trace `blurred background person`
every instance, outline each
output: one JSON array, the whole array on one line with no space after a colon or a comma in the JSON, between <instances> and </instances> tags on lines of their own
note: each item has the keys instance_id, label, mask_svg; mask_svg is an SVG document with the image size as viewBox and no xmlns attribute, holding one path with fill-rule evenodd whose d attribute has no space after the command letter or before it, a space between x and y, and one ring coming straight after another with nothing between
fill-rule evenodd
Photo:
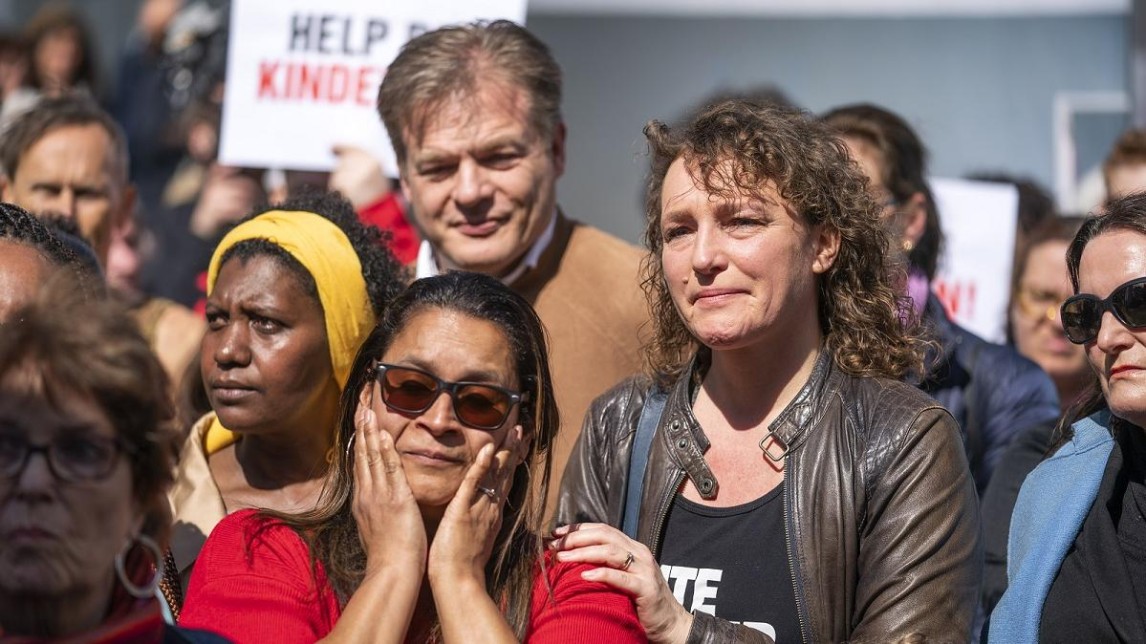
<instances>
[{"instance_id":1,"label":"blurred background person","mask_svg":"<svg viewBox=\"0 0 1146 644\"><path fill-rule=\"evenodd\" d=\"M10 121L13 116L31 105L35 99L35 92L26 87L29 68L29 59L26 43L22 36L14 32L0 33L0 126Z\"/></svg>"},{"instance_id":2,"label":"blurred background person","mask_svg":"<svg viewBox=\"0 0 1146 644\"><path fill-rule=\"evenodd\" d=\"M1107 201L1104 215L1086 221L1070 245L1066 260L1073 294L1061 307L1061 322L1068 338L1082 347L1101 387L1072 412L1067 422L1074 421L1056 446L1055 454L1039 465L1025 480L1013 515L1008 586L990 619L990 642L1146 641L1146 520L1146 379L1146 219L1146 194L1133 193Z\"/></svg>"},{"instance_id":3,"label":"blurred background person","mask_svg":"<svg viewBox=\"0 0 1146 644\"><path fill-rule=\"evenodd\" d=\"M98 99L97 68L90 29L80 14L63 2L47 2L24 27L24 36L28 47L30 63L28 78L28 85L42 96L48 98L60 96L68 92L77 91L85 92Z\"/></svg>"},{"instance_id":4,"label":"blurred background person","mask_svg":"<svg viewBox=\"0 0 1146 644\"><path fill-rule=\"evenodd\" d=\"M1128 129L1119 136L1104 162L1102 168L1102 173L1108 201L1137 192L1146 190L1146 129Z\"/></svg>"},{"instance_id":5,"label":"blurred background person","mask_svg":"<svg viewBox=\"0 0 1146 644\"><path fill-rule=\"evenodd\" d=\"M217 642L219 638L166 625L156 593L162 567L162 550L170 531L170 516L165 499L179 437L174 428L165 374L127 312L111 300L87 298L69 279L56 279L16 313L0 332L0 638L6 641L163 642Z\"/></svg>"},{"instance_id":6,"label":"blurred background person","mask_svg":"<svg viewBox=\"0 0 1146 644\"><path fill-rule=\"evenodd\" d=\"M158 213L163 189L183 157L184 149L177 122L177 111L169 96L171 80L168 75L174 73L165 46L170 26L183 5L183 0L145 0L139 4L134 27L118 61L116 89L110 110L124 130L129 152L131 181L138 189L142 230L146 234L151 230L153 217ZM173 34L177 38L183 34Z\"/></svg>"},{"instance_id":7,"label":"blurred background person","mask_svg":"<svg viewBox=\"0 0 1146 644\"><path fill-rule=\"evenodd\" d=\"M206 324L187 308L164 298L143 296L137 287L138 253L133 244L138 239L133 215L137 196L128 176L128 150L122 129L90 97L70 95L42 100L35 109L16 118L0 137L0 163L3 173L0 183L2 197L40 216L60 217L73 221L80 235L90 244L105 271L109 285L130 304L145 335L176 387L195 355Z\"/></svg>"},{"instance_id":8,"label":"blurred background person","mask_svg":"<svg viewBox=\"0 0 1146 644\"><path fill-rule=\"evenodd\" d=\"M314 194L254 213L227 234L211 258L206 309L208 327L199 355L200 376L211 410L193 426L184 444L170 497L175 521L167 585L169 602L177 611L198 553L211 530L227 515L243 508L264 508L287 513L314 510L333 452L339 395L347 381L353 356L394 294L400 291L407 277L385 247L382 233L361 223L350 204L335 194Z\"/></svg>"},{"instance_id":9,"label":"blurred background person","mask_svg":"<svg viewBox=\"0 0 1146 644\"><path fill-rule=\"evenodd\" d=\"M1058 307L1072 294L1066 262L1066 251L1085 218L1075 216L1056 216L1047 219L1032 230L1016 258L1012 284L1007 328L1010 341L1021 354L1038 364L1054 381L1061 409L1065 411L1075 405L1093 382L1093 375L1087 363L1084 349L1070 342L1064 333Z\"/></svg>"},{"instance_id":10,"label":"blurred background person","mask_svg":"<svg viewBox=\"0 0 1146 644\"><path fill-rule=\"evenodd\" d=\"M363 637L388 642L528 641L533 642L644 642L645 638L629 595L581 577L590 566L557 562L543 546L545 487L550 479L551 447L560 423L549 372L544 329L528 302L495 279L475 273L453 272L417 281L393 302L358 352L341 403L333 471L323 501L315 511L299 515L236 513L225 518L208 539L193 577L181 623L214 629L240 642L264 640L272 623L281 642Z\"/></svg>"},{"instance_id":11,"label":"blurred background person","mask_svg":"<svg viewBox=\"0 0 1146 644\"><path fill-rule=\"evenodd\" d=\"M1011 348L987 342L953 322L929 287L935 276L942 247L942 235L937 207L926 179L926 150L917 135L901 117L874 104L857 104L832 109L821 118L836 130L866 177L873 198L882 205L882 216L891 238L891 248L907 263L909 272L906 287L917 315L932 329L939 346L926 360L926 370L918 385L947 408L960 424L970 468L980 495L985 490L995 466L1007 445L1025 432L1053 426L1059 415L1059 403L1053 383L1038 367Z\"/></svg>"}]
</instances>

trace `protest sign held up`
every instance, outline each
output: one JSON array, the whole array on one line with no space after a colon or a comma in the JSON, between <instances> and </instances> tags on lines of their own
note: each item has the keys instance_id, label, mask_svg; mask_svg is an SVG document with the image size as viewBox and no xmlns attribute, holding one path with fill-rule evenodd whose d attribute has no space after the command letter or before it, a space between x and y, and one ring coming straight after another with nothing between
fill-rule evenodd
<instances>
[{"instance_id":1,"label":"protest sign held up","mask_svg":"<svg viewBox=\"0 0 1146 644\"><path fill-rule=\"evenodd\" d=\"M1003 325L1008 304L1018 201L1018 194L1014 186L966 180L931 178L930 182L939 212L945 240L945 247L933 288L952 319L983 338L996 342L1006 340Z\"/></svg>"},{"instance_id":2,"label":"protest sign held up","mask_svg":"<svg viewBox=\"0 0 1146 644\"><path fill-rule=\"evenodd\" d=\"M387 66L408 39L441 26L481 19L505 18L524 23L526 0L433 0L408 3L367 0L233 0L220 154L221 161L230 165L308 170L330 170L335 160L331 150L335 145L350 144L370 150L390 172L396 169L390 144L373 106Z\"/></svg>"}]
</instances>

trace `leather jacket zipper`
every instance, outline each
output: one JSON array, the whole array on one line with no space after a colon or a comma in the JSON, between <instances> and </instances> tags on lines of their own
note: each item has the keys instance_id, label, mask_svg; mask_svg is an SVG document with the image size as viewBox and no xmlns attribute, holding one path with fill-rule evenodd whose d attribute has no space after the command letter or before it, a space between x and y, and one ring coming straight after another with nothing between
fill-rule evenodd
<instances>
[{"instance_id":1,"label":"leather jacket zipper","mask_svg":"<svg viewBox=\"0 0 1146 644\"><path fill-rule=\"evenodd\" d=\"M684 470L677 469L669 489L673 492L666 496L655 516L655 522L653 525L653 538L651 551L654 557L658 559L660 555L659 551L661 539L663 535L665 521L673 500L678 492L680 485L684 478L685 474Z\"/></svg>"},{"instance_id":2,"label":"leather jacket zipper","mask_svg":"<svg viewBox=\"0 0 1146 644\"><path fill-rule=\"evenodd\" d=\"M785 486L783 504L783 512L785 528L785 540L787 547L787 554L801 634L801 643L806 644L810 639L805 618L806 608L804 603L799 581L799 571L796 564L795 555L795 545L793 541L794 525L789 509L791 504L790 499L794 494L794 459L788 456L785 460Z\"/></svg>"}]
</instances>

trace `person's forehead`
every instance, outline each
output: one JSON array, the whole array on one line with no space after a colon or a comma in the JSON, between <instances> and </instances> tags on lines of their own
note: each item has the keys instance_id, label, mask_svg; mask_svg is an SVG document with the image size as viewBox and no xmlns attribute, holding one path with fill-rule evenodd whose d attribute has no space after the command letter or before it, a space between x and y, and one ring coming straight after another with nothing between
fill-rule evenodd
<instances>
[{"instance_id":1,"label":"person's forehead","mask_svg":"<svg viewBox=\"0 0 1146 644\"><path fill-rule=\"evenodd\" d=\"M855 136L844 136L842 140L847 148L849 155L859 165L861 170L867 177L872 187L877 189L883 187L884 161L880 152L875 145L863 138Z\"/></svg>"},{"instance_id":2,"label":"person's forehead","mask_svg":"<svg viewBox=\"0 0 1146 644\"><path fill-rule=\"evenodd\" d=\"M113 139L103 126L97 123L85 123L83 124L61 124L48 128L22 152L22 161L32 156L41 157L50 157L50 160L63 160L71 158L83 151L94 151L107 161L109 172L114 152Z\"/></svg>"},{"instance_id":3,"label":"person's forehead","mask_svg":"<svg viewBox=\"0 0 1146 644\"><path fill-rule=\"evenodd\" d=\"M418 129L410 138L415 147L442 145L447 144L460 133L466 136L492 136L512 130L524 133L532 133L533 126L530 113L532 103L528 92L517 85L504 81L490 81L469 92L454 92L436 101L414 107L413 126Z\"/></svg>"}]
</instances>

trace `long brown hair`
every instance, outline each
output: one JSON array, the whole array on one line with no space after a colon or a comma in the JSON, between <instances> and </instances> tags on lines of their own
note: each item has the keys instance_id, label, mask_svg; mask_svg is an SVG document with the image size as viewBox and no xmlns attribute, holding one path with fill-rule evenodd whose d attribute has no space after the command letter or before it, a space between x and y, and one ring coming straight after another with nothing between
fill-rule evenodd
<instances>
[{"instance_id":1,"label":"long brown hair","mask_svg":"<svg viewBox=\"0 0 1146 644\"><path fill-rule=\"evenodd\" d=\"M513 482L505 502L501 533L497 535L486 571L487 586L493 599L504 607L507 620L520 639L528 626L534 572L542 557L545 507L551 472L551 445L560 424L551 382L544 329L535 312L523 298L492 277L474 273L451 272L444 275L418 280L388 305L382 320L359 349L342 400L335 446L337 457L316 511L298 515L266 513L296 530L309 544L314 561L321 564L343 606L362 582L367 561L350 506L354 495L353 452L346 450L355 432L355 415L363 389L373 382L372 364L384 353L392 341L418 313L435 310L454 311L495 324L508 340L523 392L528 392L529 402L522 404L522 425L531 440L528 456L513 474ZM534 485L534 476L540 476L540 484Z\"/></svg>"},{"instance_id":2,"label":"long brown hair","mask_svg":"<svg viewBox=\"0 0 1146 644\"><path fill-rule=\"evenodd\" d=\"M643 283L654 325L654 338L646 348L646 359L654 373L675 377L699 347L678 314L667 287L662 266L661 193L669 166L678 158L685 159L695 180L710 194L758 193L767 182L775 182L780 194L809 226L824 225L840 232L840 247L834 264L818 281L818 318L827 346L839 368L852 375L900 378L913 368L922 374L922 346L909 315L912 307L893 285L892 274L898 274L888 251L888 237L880 220L879 208L868 193L866 180L834 133L802 112L788 108L736 100L720 103L699 113L689 124L675 129L655 120L644 128L651 149L652 165L647 191L645 241L649 251L643 266Z\"/></svg>"}]
</instances>

